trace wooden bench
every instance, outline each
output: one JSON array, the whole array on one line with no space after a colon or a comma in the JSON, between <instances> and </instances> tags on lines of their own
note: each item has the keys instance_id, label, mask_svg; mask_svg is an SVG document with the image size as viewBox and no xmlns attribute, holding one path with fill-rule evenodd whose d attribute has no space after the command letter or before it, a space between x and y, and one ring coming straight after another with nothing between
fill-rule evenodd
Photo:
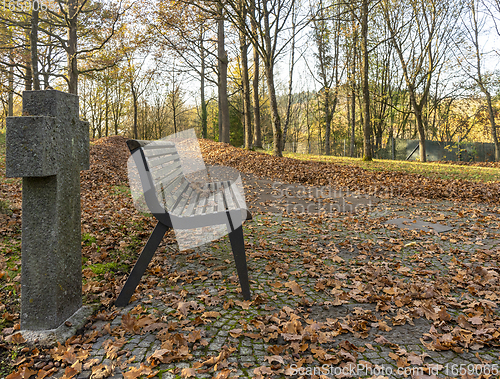
<instances>
[{"instance_id":1,"label":"wooden bench","mask_svg":"<svg viewBox=\"0 0 500 379\"><path fill-rule=\"evenodd\" d=\"M248 301L251 297L249 284L242 226L242 221L251 219L251 215L246 208L244 198L240 192L239 187L234 185L234 177L216 182L194 182L184 175L181 159L174 143L166 141L156 141L150 144L150 141L128 140L127 144L138 172L146 204L150 211L158 222L116 301L115 305L121 307L126 306L140 281L164 235L170 229L193 229L207 226L220 225L226 225L237 270L243 298Z\"/></svg>"}]
</instances>

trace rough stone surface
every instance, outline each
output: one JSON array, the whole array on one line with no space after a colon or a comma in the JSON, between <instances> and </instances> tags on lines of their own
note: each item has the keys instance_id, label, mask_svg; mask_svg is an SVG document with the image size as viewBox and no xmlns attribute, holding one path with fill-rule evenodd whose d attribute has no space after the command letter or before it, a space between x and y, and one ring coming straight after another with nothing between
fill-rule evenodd
<instances>
[{"instance_id":1,"label":"rough stone surface","mask_svg":"<svg viewBox=\"0 0 500 379\"><path fill-rule=\"evenodd\" d=\"M27 91L23 93L23 118L9 118L7 133L7 149L11 152L7 159L7 165L13 167L11 174L23 177L22 264L21 329L34 331L56 329L78 310L82 306L80 192L80 170L89 168L89 150L88 123L79 120L78 97L74 95L52 90L50 91ZM22 153L16 158L16 149L32 149L46 158L41 168L37 165L33 155ZM34 170L28 167L16 172L16 163L21 161L27 165L32 163L36 166ZM49 175L40 177L40 173ZM30 136L31 131L35 137ZM20 140L24 136L26 140Z\"/></svg>"},{"instance_id":2,"label":"rough stone surface","mask_svg":"<svg viewBox=\"0 0 500 379\"><path fill-rule=\"evenodd\" d=\"M57 174L56 146L54 137L56 133L56 118L43 116L30 116L26 117L9 117L7 123L6 167L6 177L43 177Z\"/></svg>"},{"instance_id":3,"label":"rough stone surface","mask_svg":"<svg viewBox=\"0 0 500 379\"><path fill-rule=\"evenodd\" d=\"M20 332L28 344L32 344L36 346L50 346L57 342L64 343L69 338L74 335L79 328L83 327L87 320L95 308L91 306L83 306L56 329L37 331L27 330Z\"/></svg>"}]
</instances>

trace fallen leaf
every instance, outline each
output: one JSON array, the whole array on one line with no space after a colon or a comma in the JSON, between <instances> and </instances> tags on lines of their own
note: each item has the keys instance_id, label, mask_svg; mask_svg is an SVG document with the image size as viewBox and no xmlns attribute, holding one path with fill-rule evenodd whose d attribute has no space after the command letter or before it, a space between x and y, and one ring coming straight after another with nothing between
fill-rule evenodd
<instances>
[{"instance_id":1,"label":"fallen leaf","mask_svg":"<svg viewBox=\"0 0 500 379\"><path fill-rule=\"evenodd\" d=\"M208 311L203 313L202 317L209 318L217 318L221 317L221 314L219 312L215 311Z\"/></svg>"},{"instance_id":2,"label":"fallen leaf","mask_svg":"<svg viewBox=\"0 0 500 379\"><path fill-rule=\"evenodd\" d=\"M183 368L181 371L181 377L184 378L196 377L197 372L196 371L194 368Z\"/></svg>"},{"instance_id":3,"label":"fallen leaf","mask_svg":"<svg viewBox=\"0 0 500 379\"><path fill-rule=\"evenodd\" d=\"M271 365L273 362L277 362L283 365L285 364L284 361L283 357L279 355L274 355L272 356L265 356L264 359L265 360L269 362Z\"/></svg>"},{"instance_id":4,"label":"fallen leaf","mask_svg":"<svg viewBox=\"0 0 500 379\"><path fill-rule=\"evenodd\" d=\"M305 294L301 287L300 287L296 281L290 281L286 283L285 284L286 287L291 289L293 294L299 296L305 296Z\"/></svg>"}]
</instances>

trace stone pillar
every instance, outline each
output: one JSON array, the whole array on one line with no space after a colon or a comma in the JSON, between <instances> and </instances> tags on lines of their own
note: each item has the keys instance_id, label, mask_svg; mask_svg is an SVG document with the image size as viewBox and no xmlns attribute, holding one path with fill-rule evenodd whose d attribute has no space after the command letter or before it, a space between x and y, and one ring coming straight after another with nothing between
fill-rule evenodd
<instances>
[{"instance_id":1,"label":"stone pillar","mask_svg":"<svg viewBox=\"0 0 500 379\"><path fill-rule=\"evenodd\" d=\"M82 302L80 171L89 169L89 124L79 119L78 96L54 90L40 91L24 91L23 96L23 117L7 117L6 148L6 177L22 177L22 268L21 291L21 329L33 331L56 329L81 308Z\"/></svg>"}]
</instances>

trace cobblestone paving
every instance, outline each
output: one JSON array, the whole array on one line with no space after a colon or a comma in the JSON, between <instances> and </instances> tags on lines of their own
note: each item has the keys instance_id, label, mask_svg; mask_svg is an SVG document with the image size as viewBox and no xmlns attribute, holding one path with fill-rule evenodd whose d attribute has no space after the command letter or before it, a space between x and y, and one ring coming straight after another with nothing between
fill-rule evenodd
<instances>
[{"instance_id":1,"label":"cobblestone paving","mask_svg":"<svg viewBox=\"0 0 500 379\"><path fill-rule=\"evenodd\" d=\"M258 214L244 227L253 299L258 295L265 301L250 306L242 304L228 238L188 253L177 253L168 270L169 274L177 272L179 277L173 280L171 275L156 280L154 289L138 288L139 298L117 313L109 328L119 327L125 314L152 315L165 324L191 322L203 312L217 312L214 317L203 317L199 327L203 343L196 344L189 359L156 366L158 378L181 378L181 370L218 355L227 347L235 349L227 360L230 377L256 377L255 368L266 366L274 377L335 377L384 377L395 378L416 377L424 372L429 375L458 377L462 373L496 373L500 359L499 339L488 347L472 346L468 348L443 351L428 349L429 330L438 326L439 321L417 316L403 325L389 322L399 314L396 306L383 307L384 301L363 301L361 291L356 298L356 274L368 265L380 271L379 275L411 283L410 271L422 275L430 285L450 269L450 263L459 260L466 265L475 263L483 250L486 257L482 265L498 269L497 260L489 261L486 256L500 247L500 209L492 209L485 206L465 207L447 202L407 202L399 200L385 200L363 215L337 214L319 218L315 215L291 216ZM284 376L284 365L269 357L276 356L269 348L286 343L279 335L277 339L252 338L252 330L246 329L248 336L241 335L241 327L268 315L277 314L287 307L302 310L309 320L320 322L350 319L368 315L387 320L387 329L372 327L366 331L346 330L321 346L336 348L342 345L348 355L341 365L323 365L319 359L310 358L291 376ZM100 336L93 346L91 356L96 362L115 367L112 378L123 378L119 362L130 361L132 366L138 367L162 347L161 332L142 332L136 335L124 334L113 356L109 354L109 340L117 341L108 335ZM335 271L335 278L341 283L348 275L352 287L349 300L339 301L339 287L327 291L318 289L319 275L309 263L321 255L324 266ZM438 222L456 227L450 232L441 234L402 230L392 226L384 226L382 222L395 217L417 218L423 221ZM194 301L202 307L201 311L188 313L186 317L180 317L177 310L169 306L169 298L181 294L185 302ZM484 293L450 288L450 297L484 300ZM295 281L304 292L303 296L296 296L282 284ZM215 375L213 369L208 372L197 371L196 378L209 378ZM108 323L99 320L91 327L101 331ZM325 253L337 248L337 253L325 260ZM91 370L79 374L78 378L89 378ZM143 283L152 279L145 274ZM459 310L448 309L453 316ZM174 252L173 246L167 246L167 251ZM223 304L234 304L223 310Z\"/></svg>"}]
</instances>

